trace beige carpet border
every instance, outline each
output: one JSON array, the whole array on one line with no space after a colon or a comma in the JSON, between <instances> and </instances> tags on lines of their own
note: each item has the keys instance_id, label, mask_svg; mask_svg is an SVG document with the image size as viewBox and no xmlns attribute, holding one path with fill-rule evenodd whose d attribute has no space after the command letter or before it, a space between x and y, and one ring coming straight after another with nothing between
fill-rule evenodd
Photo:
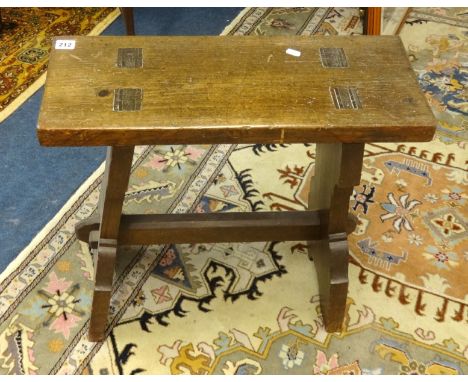
<instances>
[{"instance_id":1,"label":"beige carpet border","mask_svg":"<svg viewBox=\"0 0 468 382\"><path fill-rule=\"evenodd\" d=\"M7 267L0 275L0 283L8 277L25 259L29 254L47 235L79 198L104 171L104 161L80 186L67 201L64 205L51 220L47 223L24 249L20 253Z\"/></svg>"}]
</instances>

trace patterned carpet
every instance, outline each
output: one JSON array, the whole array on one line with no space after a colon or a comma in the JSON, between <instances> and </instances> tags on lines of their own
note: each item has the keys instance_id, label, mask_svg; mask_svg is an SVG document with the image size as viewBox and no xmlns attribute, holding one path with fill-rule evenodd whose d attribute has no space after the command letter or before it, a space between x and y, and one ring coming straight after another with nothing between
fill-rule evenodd
<instances>
[{"instance_id":1,"label":"patterned carpet","mask_svg":"<svg viewBox=\"0 0 468 382\"><path fill-rule=\"evenodd\" d=\"M55 36L66 35L98 35L119 15L119 11L114 8L1 8L2 16L3 30L0 36L0 123L11 114L44 83L51 38Z\"/></svg>"},{"instance_id":2,"label":"patterned carpet","mask_svg":"<svg viewBox=\"0 0 468 382\"><path fill-rule=\"evenodd\" d=\"M466 82L467 9L414 9L399 32L411 57L418 79L440 123L434 141L422 144L367 144L362 179L349 204L360 221L350 239L350 281L345 330L340 334L325 333L320 313L314 265L307 257L304 244L295 242L176 245L140 247L121 247L111 310L112 329L105 343L89 343L86 338L93 283L92 261L86 245L75 240L73 224L95 212L103 168L98 169L0 278L0 374L140 374L466 374L468 370L468 336L467 229L466 114ZM304 210L314 165L314 145L256 145L138 147L124 209L126 213ZM224 33L233 34L348 34L361 32L357 9L313 8L254 8L245 10Z\"/></svg>"}]
</instances>

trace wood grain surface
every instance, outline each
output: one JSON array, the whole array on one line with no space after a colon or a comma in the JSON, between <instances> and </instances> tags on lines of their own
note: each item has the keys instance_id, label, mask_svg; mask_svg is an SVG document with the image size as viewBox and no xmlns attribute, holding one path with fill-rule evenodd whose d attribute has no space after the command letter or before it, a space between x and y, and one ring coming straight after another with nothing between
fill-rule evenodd
<instances>
[{"instance_id":1,"label":"wood grain surface","mask_svg":"<svg viewBox=\"0 0 468 382\"><path fill-rule=\"evenodd\" d=\"M382 20L382 7L367 7L366 10L366 14L364 26L365 34L368 35L380 35L382 27L381 28Z\"/></svg>"},{"instance_id":2,"label":"wood grain surface","mask_svg":"<svg viewBox=\"0 0 468 382\"><path fill-rule=\"evenodd\" d=\"M156 37L132 36L118 37L60 36L61 40L75 40L75 49L52 49L45 91L38 123L38 134L41 144L51 146L166 144L231 143L266 143L424 141L432 139L436 122L420 90L400 39L396 36L274 36L200 36ZM113 111L114 94L118 89L142 89L141 109L136 111ZM360 109L337 109L330 92L330 88L352 88L359 98ZM117 67L118 48L142 48L143 66L135 68ZM343 48L348 67L336 68L323 67L319 48ZM300 51L299 57L285 53L288 48Z\"/></svg>"},{"instance_id":3,"label":"wood grain surface","mask_svg":"<svg viewBox=\"0 0 468 382\"><path fill-rule=\"evenodd\" d=\"M320 223L318 211L288 211L286 212L232 212L223 214L217 213L192 214L122 215L119 236L119 244L126 245L144 244L191 243L236 242L255 242L272 240L283 241L320 240ZM99 229L100 217L95 215L90 218L80 221L76 227L77 239L87 242L91 241L89 234ZM348 218L346 226L354 226L353 222Z\"/></svg>"}]
</instances>

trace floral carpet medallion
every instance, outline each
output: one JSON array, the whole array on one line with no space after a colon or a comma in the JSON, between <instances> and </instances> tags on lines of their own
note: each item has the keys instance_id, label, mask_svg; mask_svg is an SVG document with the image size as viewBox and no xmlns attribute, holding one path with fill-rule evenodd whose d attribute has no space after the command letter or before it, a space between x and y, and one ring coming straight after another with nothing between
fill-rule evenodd
<instances>
[{"instance_id":1,"label":"floral carpet medallion","mask_svg":"<svg viewBox=\"0 0 468 382\"><path fill-rule=\"evenodd\" d=\"M102 166L0 278L0 374L430 374L468 374L468 343L467 222L468 191L463 136L466 120L457 81L466 86L462 76L454 79L446 89L425 83L444 72L430 65L436 59L423 34L411 43L416 74L440 122L449 117L454 125L445 131L440 125L435 140L422 144L367 144L361 181L350 200L350 209L360 221L350 240L349 292L343 333L328 334L323 328L314 265L308 258L304 242L240 243L120 247L110 314L109 337L100 344L86 341L93 284L93 264L86 244L75 240L73 225L96 211ZM137 147L124 209L126 213L269 211L304 210L315 163L315 144L282 145L204 145ZM224 34L350 34L362 31L357 9L321 8L250 8L241 13ZM455 11L418 9L409 14L401 33L407 47L406 31L425 15L433 33L442 36L449 28L460 28L461 19ZM463 63L463 45L458 44L449 53Z\"/></svg>"},{"instance_id":2,"label":"floral carpet medallion","mask_svg":"<svg viewBox=\"0 0 468 382\"><path fill-rule=\"evenodd\" d=\"M2 8L1 13L3 29L0 35L0 59L1 63L0 76L0 122L5 119L13 112L44 83L52 37L64 35L79 35L98 34L114 20L119 14L115 8Z\"/></svg>"}]
</instances>

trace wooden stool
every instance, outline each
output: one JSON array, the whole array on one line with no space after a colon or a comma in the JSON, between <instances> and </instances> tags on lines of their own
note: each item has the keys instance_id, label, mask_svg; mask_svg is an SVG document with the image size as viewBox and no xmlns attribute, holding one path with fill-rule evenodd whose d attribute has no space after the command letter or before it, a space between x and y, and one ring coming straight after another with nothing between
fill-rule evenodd
<instances>
[{"instance_id":1,"label":"wooden stool","mask_svg":"<svg viewBox=\"0 0 468 382\"><path fill-rule=\"evenodd\" d=\"M89 242L97 258L94 294L89 331L90 341L103 341L108 330L108 315L117 245L141 244L307 240L317 269L323 316L327 331L340 331L343 322L348 284L348 255L347 234L353 231L355 224L348 214L349 200L354 186L359 184L365 142L428 141L433 137L436 123L416 80L400 39L393 36L311 37L288 36L266 37L59 37L54 41L38 127L39 143L48 146L109 146L99 206L99 216L82 222L76 227L77 238ZM308 211L202 214L121 215L135 145L158 144L187 144L302 143L317 142L315 174L311 187Z\"/></svg>"}]
</instances>

